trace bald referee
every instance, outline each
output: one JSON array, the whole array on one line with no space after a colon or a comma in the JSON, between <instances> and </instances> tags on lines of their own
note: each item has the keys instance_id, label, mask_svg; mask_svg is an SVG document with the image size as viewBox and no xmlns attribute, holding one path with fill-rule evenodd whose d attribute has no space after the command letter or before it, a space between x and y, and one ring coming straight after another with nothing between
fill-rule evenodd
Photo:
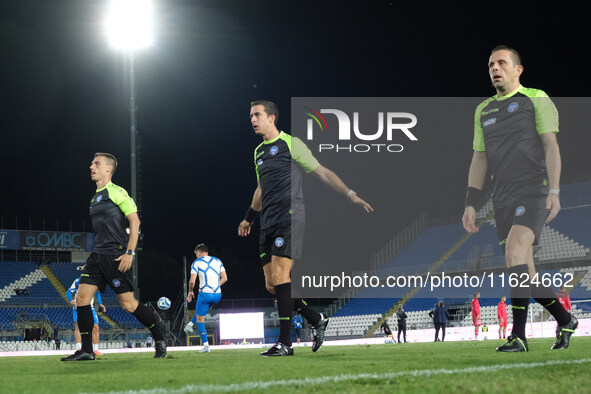
<instances>
[{"instance_id":1,"label":"bald referee","mask_svg":"<svg viewBox=\"0 0 591 394\"><path fill-rule=\"evenodd\" d=\"M355 204L370 212L374 209L343 182L335 173L320 164L301 140L277 129L278 109L273 102L262 100L251 103L250 119L255 133L263 137L263 142L254 151L254 162L258 185L244 219L239 225L238 234L243 237L249 234L256 215L260 212L261 228L259 243L260 256L264 271L267 290L276 295L280 322L280 333L278 342L266 352L261 353L262 356L293 356L290 335L292 308L302 314L314 327L312 352L316 352L321 348L328 319L308 307L302 299L291 299L291 272L293 261L301 258L304 227L304 203L301 185L303 173L312 173L329 186Z\"/></svg>"},{"instance_id":2,"label":"bald referee","mask_svg":"<svg viewBox=\"0 0 591 394\"><path fill-rule=\"evenodd\" d=\"M135 203L124 189L112 183L111 179L117 167L117 159L109 153L95 153L90 168L91 180L96 183L96 191L90 202L90 214L95 237L95 246L82 272L76 299L78 324L82 341L82 349L67 357L62 358L62 361L75 361L94 360L92 341L93 316L90 302L98 290L104 292L107 284L113 289L123 309L132 314L151 332L155 340L155 358L163 358L166 354L165 333L158 317L151 309L138 302L133 293L134 289L130 270L134 259L138 238L140 222ZM129 236L126 230L129 225Z\"/></svg>"},{"instance_id":3,"label":"bald referee","mask_svg":"<svg viewBox=\"0 0 591 394\"><path fill-rule=\"evenodd\" d=\"M513 329L505 344L496 349L501 352L528 352L525 328L530 296L547 309L558 322L556 341L552 349L568 349L570 337L578 325L577 319L566 311L557 299L552 288L544 286L535 275L533 248L538 243L545 223L552 221L560 211L559 189L560 185L561 159L556 136L559 130L557 109L545 92L537 89L525 88L520 83L520 77L524 70L519 53L515 49L505 46L498 46L493 49L488 62L489 76L497 94L481 103L477 108L475 114L473 147L474 152L469 174L465 210L462 221L466 232L477 233L475 207L480 198L487 171L491 176L496 224L499 244L505 255L509 283L516 278L520 285L511 287L511 304L513 316Z\"/></svg>"}]
</instances>

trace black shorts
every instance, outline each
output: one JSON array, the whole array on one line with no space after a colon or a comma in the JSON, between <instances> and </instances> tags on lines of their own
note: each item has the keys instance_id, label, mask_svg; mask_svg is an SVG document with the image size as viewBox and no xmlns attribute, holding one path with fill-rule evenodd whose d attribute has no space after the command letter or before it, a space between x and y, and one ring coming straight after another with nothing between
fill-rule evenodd
<instances>
[{"instance_id":1,"label":"black shorts","mask_svg":"<svg viewBox=\"0 0 591 394\"><path fill-rule=\"evenodd\" d=\"M132 273L131 269L125 272L118 271L119 262L114 260L122 255L119 254L115 255L99 254L92 252L88 258L81 275L80 284L87 284L97 286L100 292L104 292L107 284L113 289L116 294L120 294L134 291Z\"/></svg>"},{"instance_id":2,"label":"black shorts","mask_svg":"<svg viewBox=\"0 0 591 394\"><path fill-rule=\"evenodd\" d=\"M383 330L385 331L384 332L386 336L392 335L392 333L390 329L388 328Z\"/></svg>"},{"instance_id":3,"label":"black shorts","mask_svg":"<svg viewBox=\"0 0 591 394\"><path fill-rule=\"evenodd\" d=\"M535 236L534 245L538 244L548 213L546 209L546 197L526 197L511 205L495 210L495 218L499 243L504 253L508 236L513 225L521 225L530 228L533 232Z\"/></svg>"},{"instance_id":4,"label":"black shorts","mask_svg":"<svg viewBox=\"0 0 591 394\"><path fill-rule=\"evenodd\" d=\"M305 223L293 221L284 223L261 230L260 234L259 247L261 262L263 266L272 261L270 256L276 256L289 258L293 260L300 260L302 253Z\"/></svg>"}]
</instances>

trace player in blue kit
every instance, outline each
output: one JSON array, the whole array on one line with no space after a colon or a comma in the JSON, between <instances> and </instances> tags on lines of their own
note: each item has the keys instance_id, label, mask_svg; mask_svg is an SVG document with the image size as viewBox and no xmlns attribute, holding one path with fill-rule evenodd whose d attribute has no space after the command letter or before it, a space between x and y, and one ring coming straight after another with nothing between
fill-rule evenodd
<instances>
[{"instance_id":1,"label":"player in blue kit","mask_svg":"<svg viewBox=\"0 0 591 394\"><path fill-rule=\"evenodd\" d=\"M80 280L79 276L71 285L66 294L67 298L73 306L73 320L75 327L75 334L76 351L80 350L82 347L82 343L80 331L78 324L76 300L75 300ZM94 354L99 356L103 354L99 350L99 322L98 315L94 308L94 297L90 304L92 311L94 323L92 334L92 345ZM100 292L96 292L96 299L99 304L99 307L102 312L106 312L106 308L102 301Z\"/></svg>"},{"instance_id":2,"label":"player in blue kit","mask_svg":"<svg viewBox=\"0 0 591 394\"><path fill-rule=\"evenodd\" d=\"M187 301L191 302L195 296L193 290L196 283L197 277L199 277L199 290L196 303L196 311L194 317L187 325L184 330L188 333L193 332L193 326L196 325L204 347L199 352L210 352L209 343L205 323L205 317L210 307L218 304L221 299L221 285L227 282L227 275L223 264L220 259L209 255L207 246L203 244L198 244L194 251L197 258L192 264Z\"/></svg>"}]
</instances>

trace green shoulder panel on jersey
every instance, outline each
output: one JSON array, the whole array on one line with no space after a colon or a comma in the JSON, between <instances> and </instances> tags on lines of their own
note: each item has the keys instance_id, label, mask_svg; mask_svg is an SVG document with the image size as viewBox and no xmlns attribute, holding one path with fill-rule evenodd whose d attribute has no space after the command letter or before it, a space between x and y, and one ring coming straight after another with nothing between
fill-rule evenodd
<instances>
[{"instance_id":1,"label":"green shoulder panel on jersey","mask_svg":"<svg viewBox=\"0 0 591 394\"><path fill-rule=\"evenodd\" d=\"M257 151L263 144L264 146L264 142L263 142L257 146L254 150L254 161L255 171L257 178L257 180L261 178L260 177L258 170L257 161L258 158L257 155Z\"/></svg>"},{"instance_id":2,"label":"green shoulder panel on jersey","mask_svg":"<svg viewBox=\"0 0 591 394\"><path fill-rule=\"evenodd\" d=\"M483 108L487 106L489 103L495 99L495 97L490 97L478 105L475 111L474 122L474 131L473 150L482 152L486 150L483 131L481 121L481 116Z\"/></svg>"},{"instance_id":3,"label":"green shoulder panel on jersey","mask_svg":"<svg viewBox=\"0 0 591 394\"><path fill-rule=\"evenodd\" d=\"M535 109L535 114L536 128L539 135L549 133L559 133L559 119L558 112L556 107L548 95L543 90L523 87L518 91L531 99Z\"/></svg>"},{"instance_id":4,"label":"green shoulder panel on jersey","mask_svg":"<svg viewBox=\"0 0 591 394\"><path fill-rule=\"evenodd\" d=\"M123 215L127 216L132 213L137 212L137 207L135 203L132 198L128 195L127 191L121 187L110 182L106 187L109 193L109 197L121 210L125 214Z\"/></svg>"},{"instance_id":5,"label":"green shoulder panel on jersey","mask_svg":"<svg viewBox=\"0 0 591 394\"><path fill-rule=\"evenodd\" d=\"M315 158L310 150L302 140L297 137L293 137L285 134L290 140L288 143L292 157L305 171L307 174L317 169L321 165L316 158Z\"/></svg>"}]
</instances>

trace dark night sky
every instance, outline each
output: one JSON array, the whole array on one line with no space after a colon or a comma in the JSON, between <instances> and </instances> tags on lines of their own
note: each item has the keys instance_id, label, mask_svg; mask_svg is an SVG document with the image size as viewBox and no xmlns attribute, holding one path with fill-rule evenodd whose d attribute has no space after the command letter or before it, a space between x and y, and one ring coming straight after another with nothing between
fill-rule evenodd
<instances>
[{"instance_id":1,"label":"dark night sky","mask_svg":"<svg viewBox=\"0 0 591 394\"><path fill-rule=\"evenodd\" d=\"M263 98L279 103L281 129L290 130L290 97L307 96L400 96L488 96L494 94L489 82L486 64L491 49L502 42L521 51L525 68L522 84L545 90L550 96L587 96L590 83L588 63L581 58L588 50L589 36L583 10L561 5L546 9L536 1L463 6L448 2L354 1L207 1L161 1L157 7L155 43L136 56L138 116L142 145L141 167L142 217L145 255L140 266L142 298L153 299L160 294L175 295L171 284L178 285L180 256L190 256L196 242L206 242L227 265L231 278L225 289L227 298L243 298L265 296L258 258L257 235L241 241L235 233L256 185L251 152L260 140L253 132L248 119L250 101ZM101 25L106 2L85 0L23 1L4 2L0 7L0 36L1 64L0 213L8 229L16 216L21 223L31 217L35 228L44 216L49 223L73 221L73 230L89 229L88 202L94 191L87 169L95 150L115 153L121 165L113 181L130 191L128 89L123 55L108 47ZM434 189L427 180L408 180L398 205L402 209L392 235L426 209L433 218L460 215L471 151L471 141L449 139L449 159L444 163L431 163L434 152L420 151L425 165L438 166L446 181L445 193ZM590 171L588 155L582 149L591 143L587 127L560 133L564 176ZM412 194L432 194L437 201L427 207L418 205Z\"/></svg>"}]
</instances>

